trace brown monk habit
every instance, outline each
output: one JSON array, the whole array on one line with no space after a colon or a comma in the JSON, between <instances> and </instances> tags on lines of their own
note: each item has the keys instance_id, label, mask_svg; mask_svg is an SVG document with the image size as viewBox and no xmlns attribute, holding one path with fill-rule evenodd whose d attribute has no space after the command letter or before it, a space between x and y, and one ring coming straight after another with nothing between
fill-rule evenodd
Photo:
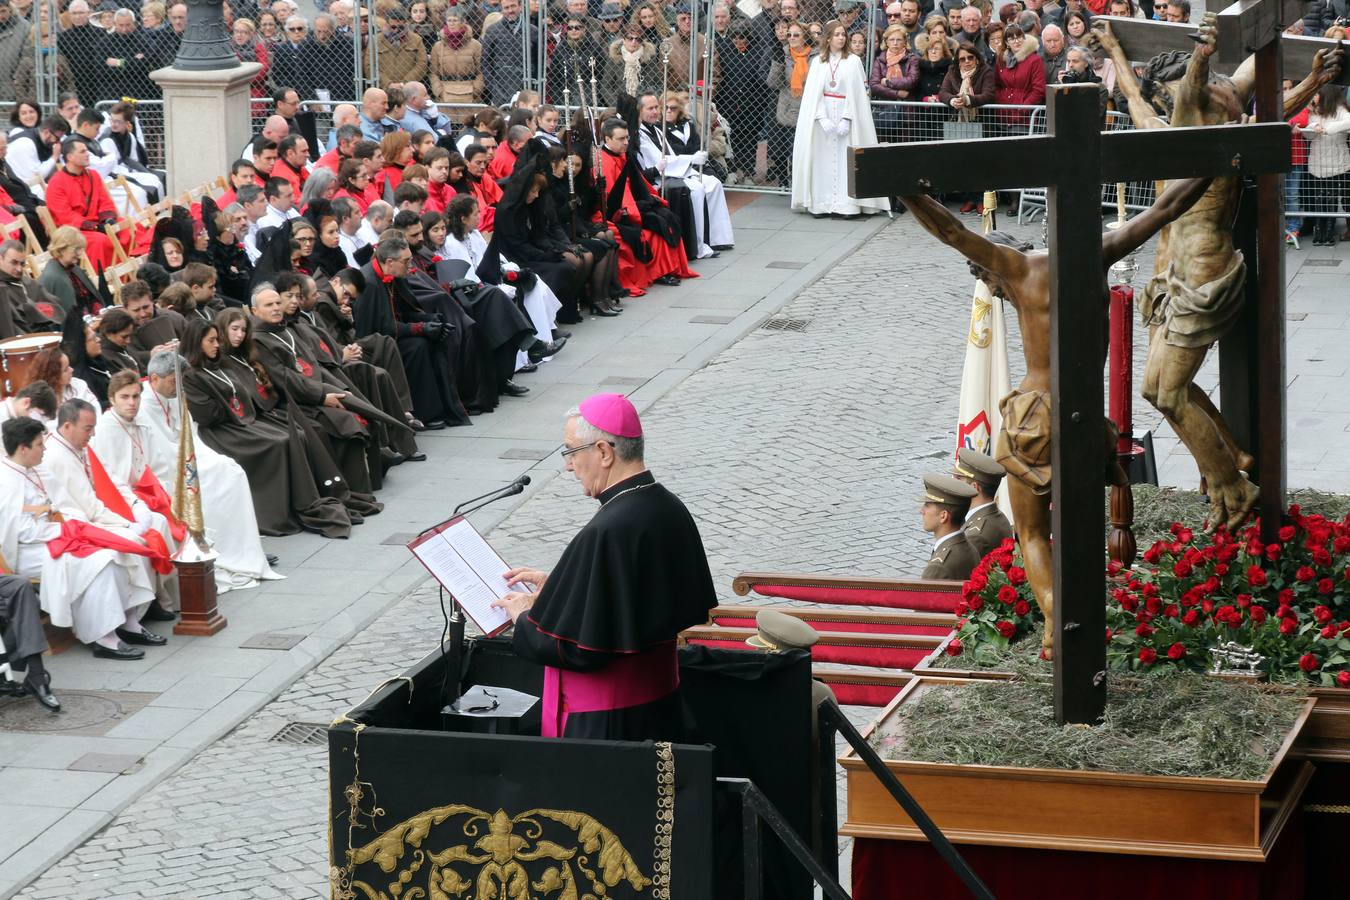
<instances>
[{"instance_id":1,"label":"brown monk habit","mask_svg":"<svg viewBox=\"0 0 1350 900\"><path fill-rule=\"evenodd\" d=\"M329 376L313 362L302 358L303 349L284 324L271 325L255 318L251 322L259 361L265 369L274 389L295 406L295 411L311 423L340 470L349 490L346 506L364 516L378 514L384 507L374 499L370 472L367 464L366 449L369 431L354 414L344 408L323 406L326 394L346 391L346 386Z\"/></svg>"},{"instance_id":2,"label":"brown monk habit","mask_svg":"<svg viewBox=\"0 0 1350 900\"><path fill-rule=\"evenodd\" d=\"M227 360L224 371L218 362L202 360L202 365L183 370L183 387L192 419L197 423L202 440L211 448L237 461L247 474L260 532L269 535L293 534L302 529L333 538L349 537L352 523L345 507L336 496L320 496L317 480L306 453L303 432L293 423L275 421L261 405L265 401L255 380L232 376L230 369L239 368Z\"/></svg>"}]
</instances>

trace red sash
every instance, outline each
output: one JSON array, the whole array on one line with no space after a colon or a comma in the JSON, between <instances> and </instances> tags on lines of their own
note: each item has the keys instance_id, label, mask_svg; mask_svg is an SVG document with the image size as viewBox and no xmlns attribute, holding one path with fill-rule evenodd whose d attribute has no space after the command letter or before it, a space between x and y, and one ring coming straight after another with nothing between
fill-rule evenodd
<instances>
[{"instance_id":1,"label":"red sash","mask_svg":"<svg viewBox=\"0 0 1350 900\"><path fill-rule=\"evenodd\" d=\"M147 531L144 537L146 545L142 545L132 540L97 527L87 522L76 520L67 520L62 523L60 536L47 542L48 551L55 560L66 552L82 559L101 549L149 557L155 571L163 575L171 574L174 567L162 537L154 530Z\"/></svg>"},{"instance_id":2,"label":"red sash","mask_svg":"<svg viewBox=\"0 0 1350 900\"><path fill-rule=\"evenodd\" d=\"M164 516L168 522L171 534L175 541L182 542L187 533L185 524L174 517L172 509L172 501L162 484L147 465L143 471L140 478L132 487L134 493L148 508Z\"/></svg>"},{"instance_id":3,"label":"red sash","mask_svg":"<svg viewBox=\"0 0 1350 900\"><path fill-rule=\"evenodd\" d=\"M545 667L543 694L541 735L545 737L561 737L565 732L568 714L629 708L658 700L677 690L679 679L675 642L661 643L649 651L620 657L603 669L593 672L577 672Z\"/></svg>"}]
</instances>

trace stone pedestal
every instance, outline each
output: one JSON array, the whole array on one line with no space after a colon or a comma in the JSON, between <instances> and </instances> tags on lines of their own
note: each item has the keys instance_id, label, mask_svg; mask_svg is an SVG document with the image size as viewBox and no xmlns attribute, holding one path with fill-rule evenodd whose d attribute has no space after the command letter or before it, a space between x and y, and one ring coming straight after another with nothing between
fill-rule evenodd
<instances>
[{"instance_id":1,"label":"stone pedestal","mask_svg":"<svg viewBox=\"0 0 1350 900\"><path fill-rule=\"evenodd\" d=\"M226 627L227 621L218 611L213 559L205 559L200 561L175 560L174 564L178 574L181 605L180 619L173 629L175 635L205 636L213 635Z\"/></svg>"},{"instance_id":2,"label":"stone pedestal","mask_svg":"<svg viewBox=\"0 0 1350 900\"><path fill-rule=\"evenodd\" d=\"M250 116L250 83L262 67L258 63L248 62L229 69L209 71L194 71L168 67L151 72L149 77L163 89L166 156L169 195L175 195L225 174L252 135Z\"/></svg>"}]
</instances>

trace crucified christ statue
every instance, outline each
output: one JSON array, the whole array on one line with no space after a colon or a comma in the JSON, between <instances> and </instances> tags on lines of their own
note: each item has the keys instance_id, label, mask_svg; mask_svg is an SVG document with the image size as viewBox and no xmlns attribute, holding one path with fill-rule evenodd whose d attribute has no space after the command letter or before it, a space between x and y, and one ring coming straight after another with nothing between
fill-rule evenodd
<instances>
[{"instance_id":1,"label":"crucified christ statue","mask_svg":"<svg viewBox=\"0 0 1350 900\"><path fill-rule=\"evenodd\" d=\"M1259 489L1243 475L1255 464L1251 456L1240 448L1213 401L1193 381L1211 345L1227 331L1240 310L1244 294L1246 269L1242 254L1233 247L1232 230L1242 185L1239 176L1216 177L1204 197L1160 235L1154 275L1143 293L1139 311L1149 328L1149 349L1141 392L1165 417L1195 459L1211 502L1209 528L1238 526L1256 502ZM1247 58L1229 79L1211 72L1209 62L1218 45L1217 16L1208 12L1199 28L1198 45L1190 56L1175 51L1152 59L1145 70L1151 97L1146 96L1124 51L1104 20L1093 23L1091 40L1109 52L1136 129L1212 125L1240 122L1255 90L1255 56ZM1341 51L1318 50L1309 75L1283 98L1285 118L1300 110L1321 86L1333 80L1340 69Z\"/></svg>"},{"instance_id":2,"label":"crucified christ statue","mask_svg":"<svg viewBox=\"0 0 1350 900\"><path fill-rule=\"evenodd\" d=\"M999 232L986 236L970 231L945 206L928 196L901 196L901 200L925 229L968 259L974 275L984 281L993 295L1009 302L1018 313L1027 373L1020 385L999 403L1005 421L996 446L996 455L1009 471L1009 495L1028 579L1046 622L1043 650L1048 659L1053 655L1054 611L1050 523L1051 477L1049 460L1051 435L1050 260L1046 250L1034 250ZM1208 189L1210 178L1179 180L1162 193L1151 207L1120 228L1103 234L1100 299L1107 302L1106 270L1189 209ZM1102 443L1080 450L1102 456L1104 466L1114 459L1114 441L1108 439L1104 421Z\"/></svg>"}]
</instances>

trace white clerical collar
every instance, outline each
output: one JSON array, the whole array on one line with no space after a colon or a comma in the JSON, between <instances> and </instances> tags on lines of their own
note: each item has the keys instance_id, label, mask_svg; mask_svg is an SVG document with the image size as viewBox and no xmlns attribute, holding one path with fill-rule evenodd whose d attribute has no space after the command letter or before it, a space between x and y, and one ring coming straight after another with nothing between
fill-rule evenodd
<instances>
[{"instance_id":1,"label":"white clerical collar","mask_svg":"<svg viewBox=\"0 0 1350 900\"><path fill-rule=\"evenodd\" d=\"M937 539L936 538L933 549L935 553L944 543L962 533L959 529Z\"/></svg>"},{"instance_id":2,"label":"white clerical collar","mask_svg":"<svg viewBox=\"0 0 1350 900\"><path fill-rule=\"evenodd\" d=\"M972 515L978 511L988 507L993 506L996 501L990 501L979 505L971 507L967 515L968 520Z\"/></svg>"}]
</instances>

